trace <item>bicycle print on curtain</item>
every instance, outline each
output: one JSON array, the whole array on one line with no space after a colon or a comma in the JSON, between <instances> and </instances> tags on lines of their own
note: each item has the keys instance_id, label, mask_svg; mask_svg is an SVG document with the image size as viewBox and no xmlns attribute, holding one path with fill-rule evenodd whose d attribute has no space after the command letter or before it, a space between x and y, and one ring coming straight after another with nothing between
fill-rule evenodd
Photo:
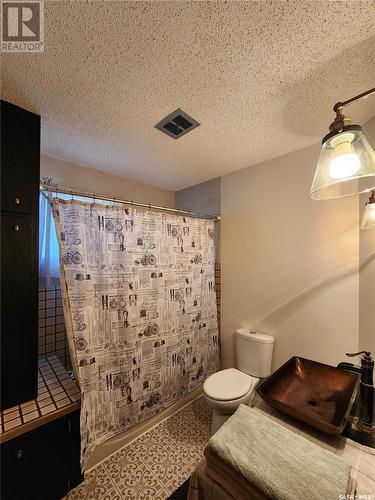
<instances>
[{"instance_id":1,"label":"bicycle print on curtain","mask_svg":"<svg viewBox=\"0 0 375 500\"><path fill-rule=\"evenodd\" d=\"M219 369L219 341L217 319L214 268L214 225L212 221L117 206L107 206L53 198L52 203L60 249L62 290L64 289L64 310L72 360L81 389L81 463L84 470L89 455L98 444L111 437L152 416L201 384L204 378Z\"/></svg>"}]
</instances>

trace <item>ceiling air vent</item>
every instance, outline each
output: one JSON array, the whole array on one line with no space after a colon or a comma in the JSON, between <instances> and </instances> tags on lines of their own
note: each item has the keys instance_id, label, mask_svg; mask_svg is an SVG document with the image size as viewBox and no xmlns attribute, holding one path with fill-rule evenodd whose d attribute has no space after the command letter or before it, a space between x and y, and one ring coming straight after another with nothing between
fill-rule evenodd
<instances>
[{"instance_id":1,"label":"ceiling air vent","mask_svg":"<svg viewBox=\"0 0 375 500\"><path fill-rule=\"evenodd\" d=\"M192 118L186 113L180 109L177 109L162 120L154 127L163 132L172 138L177 139L181 137L200 125L199 123Z\"/></svg>"}]
</instances>

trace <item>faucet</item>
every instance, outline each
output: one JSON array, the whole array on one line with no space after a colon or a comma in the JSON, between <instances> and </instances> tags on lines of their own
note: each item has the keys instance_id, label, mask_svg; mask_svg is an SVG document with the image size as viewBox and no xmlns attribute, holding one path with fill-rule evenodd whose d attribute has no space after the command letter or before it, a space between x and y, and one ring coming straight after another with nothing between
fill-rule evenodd
<instances>
[{"instance_id":1,"label":"faucet","mask_svg":"<svg viewBox=\"0 0 375 500\"><path fill-rule=\"evenodd\" d=\"M369 351L361 351L356 353L345 353L349 357L354 357L363 354L361 358L361 365L360 367L348 362L342 362L337 365L337 367L345 370L355 372L361 374L359 401L359 412L358 429L362 431L371 433L375 432L374 409L374 385L373 380L374 360Z\"/></svg>"}]
</instances>

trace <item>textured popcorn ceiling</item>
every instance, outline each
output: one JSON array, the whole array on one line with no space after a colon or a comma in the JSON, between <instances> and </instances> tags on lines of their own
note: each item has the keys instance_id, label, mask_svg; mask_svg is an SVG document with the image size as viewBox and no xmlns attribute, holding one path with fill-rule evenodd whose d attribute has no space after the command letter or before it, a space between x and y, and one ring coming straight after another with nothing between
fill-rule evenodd
<instances>
[{"instance_id":1,"label":"textured popcorn ceiling","mask_svg":"<svg viewBox=\"0 0 375 500\"><path fill-rule=\"evenodd\" d=\"M302 0L285 2L268 0L239 2L127 2L45 1L45 54L2 54L2 97L42 115L42 150L46 154L166 188L176 190L318 142L334 116L331 110L333 103L375 86L375 14L373 1L348 1ZM200 123L200 127L178 140L172 139L153 128L158 121L180 106ZM375 97L351 107L350 112L355 122L363 123L375 114Z\"/></svg>"}]
</instances>

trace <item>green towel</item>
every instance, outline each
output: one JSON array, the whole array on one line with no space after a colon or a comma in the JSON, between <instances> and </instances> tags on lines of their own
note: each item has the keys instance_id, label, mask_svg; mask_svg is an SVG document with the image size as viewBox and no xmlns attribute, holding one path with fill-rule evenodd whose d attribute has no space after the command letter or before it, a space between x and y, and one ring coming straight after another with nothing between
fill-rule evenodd
<instances>
[{"instance_id":1,"label":"green towel","mask_svg":"<svg viewBox=\"0 0 375 500\"><path fill-rule=\"evenodd\" d=\"M344 460L278 424L258 411L241 404L237 410L210 439L208 445L216 455L244 477L266 495L278 500L338 500L340 495L346 495L350 482L350 467Z\"/></svg>"}]
</instances>

